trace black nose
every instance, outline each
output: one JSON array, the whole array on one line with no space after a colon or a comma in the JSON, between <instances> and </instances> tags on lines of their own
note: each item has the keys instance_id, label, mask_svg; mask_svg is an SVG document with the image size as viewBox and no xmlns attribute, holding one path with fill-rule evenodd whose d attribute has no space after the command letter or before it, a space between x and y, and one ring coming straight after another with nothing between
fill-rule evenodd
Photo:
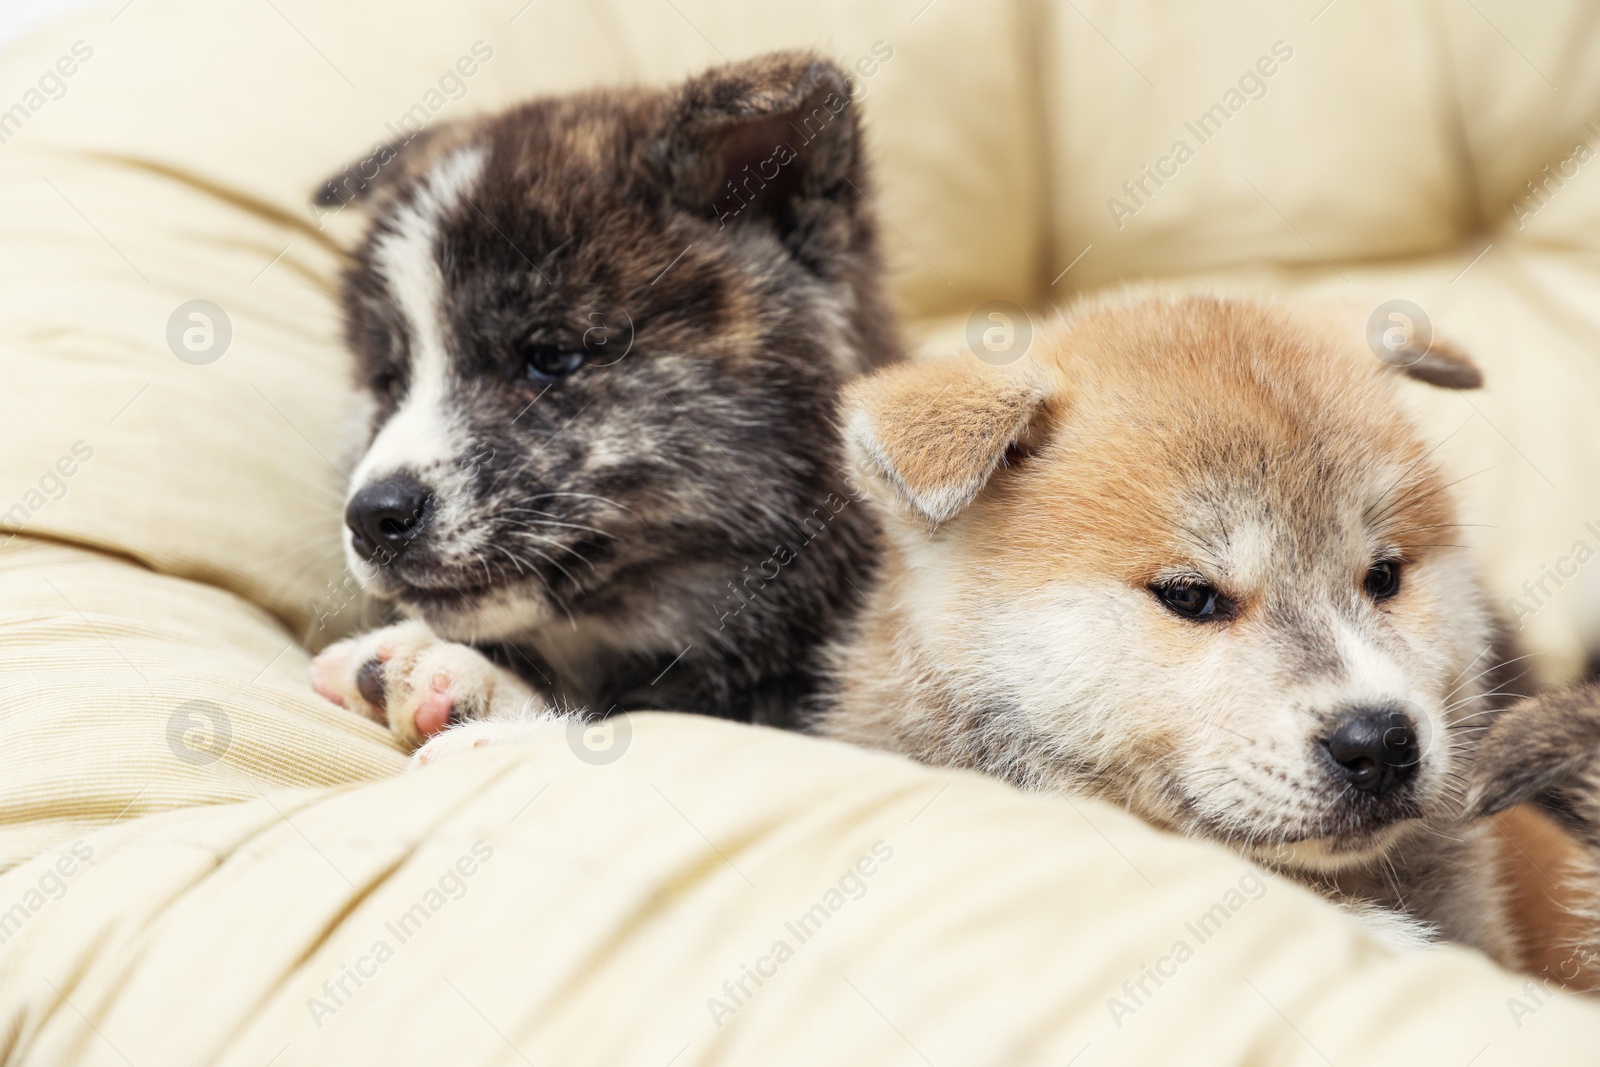
<instances>
[{"instance_id":1,"label":"black nose","mask_svg":"<svg viewBox=\"0 0 1600 1067\"><path fill-rule=\"evenodd\" d=\"M1420 761L1420 753L1415 731L1409 718L1399 710L1384 709L1358 709L1340 722L1324 743L1339 772L1352 787L1378 797L1390 794L1412 778Z\"/></svg>"},{"instance_id":2,"label":"black nose","mask_svg":"<svg viewBox=\"0 0 1600 1067\"><path fill-rule=\"evenodd\" d=\"M353 547L368 560L387 554L396 554L420 534L431 513L431 493L426 486L406 475L397 475L365 486L352 497L347 506L345 520L353 535Z\"/></svg>"}]
</instances>

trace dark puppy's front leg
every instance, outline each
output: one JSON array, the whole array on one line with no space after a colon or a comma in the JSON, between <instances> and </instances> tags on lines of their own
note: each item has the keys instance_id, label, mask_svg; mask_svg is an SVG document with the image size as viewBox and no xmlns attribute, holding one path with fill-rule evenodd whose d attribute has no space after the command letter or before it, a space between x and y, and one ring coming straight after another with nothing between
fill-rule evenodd
<instances>
[{"instance_id":1,"label":"dark puppy's front leg","mask_svg":"<svg viewBox=\"0 0 1600 1067\"><path fill-rule=\"evenodd\" d=\"M1589 847L1600 851L1600 686L1589 684L1554 688L1513 704L1496 716L1477 746L1468 795L1468 814L1474 817L1498 814L1522 803L1532 803L1546 812Z\"/></svg>"},{"instance_id":2,"label":"dark puppy's front leg","mask_svg":"<svg viewBox=\"0 0 1600 1067\"><path fill-rule=\"evenodd\" d=\"M481 720L513 721L539 718L548 711L549 703L514 673L494 663L474 648L438 638L423 622L411 621L383 628L332 645L313 660L313 683L322 696L387 725L398 739L412 749L453 726Z\"/></svg>"}]
</instances>

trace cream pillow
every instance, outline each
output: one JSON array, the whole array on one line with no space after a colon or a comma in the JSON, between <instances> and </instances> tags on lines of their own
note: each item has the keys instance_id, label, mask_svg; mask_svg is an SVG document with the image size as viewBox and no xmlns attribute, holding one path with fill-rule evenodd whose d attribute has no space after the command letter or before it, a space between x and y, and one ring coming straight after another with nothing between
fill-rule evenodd
<instances>
[{"instance_id":1,"label":"cream pillow","mask_svg":"<svg viewBox=\"0 0 1600 1067\"><path fill-rule=\"evenodd\" d=\"M1461 948L1394 955L1339 910L1213 846L1176 839L1097 802L1023 796L995 781L789 734L690 716L634 715L628 740L573 741L559 723L535 740L359 788L280 791L241 804L173 813L86 836L0 878L0 903L26 901L27 916L0 949L1 1057L20 1065L570 1064L787 1065L1341 1064L1511 1065L1578 1062L1600 1034L1600 1007L1506 974Z\"/></svg>"}]
</instances>

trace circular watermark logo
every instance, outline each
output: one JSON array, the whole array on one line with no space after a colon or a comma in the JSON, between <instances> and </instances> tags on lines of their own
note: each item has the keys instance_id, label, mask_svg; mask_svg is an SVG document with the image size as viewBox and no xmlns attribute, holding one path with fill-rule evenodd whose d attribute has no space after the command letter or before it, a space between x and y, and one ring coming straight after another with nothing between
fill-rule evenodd
<instances>
[{"instance_id":1,"label":"circular watermark logo","mask_svg":"<svg viewBox=\"0 0 1600 1067\"><path fill-rule=\"evenodd\" d=\"M166 337L169 348L175 356L187 363L198 366L212 363L223 357L231 342L232 331L230 319L223 309L211 301L196 299L181 304L172 313L167 322Z\"/></svg>"},{"instance_id":2,"label":"circular watermark logo","mask_svg":"<svg viewBox=\"0 0 1600 1067\"><path fill-rule=\"evenodd\" d=\"M591 367L607 367L618 363L630 353L635 339L635 328L630 314L624 309L620 309L615 313L592 311L584 316L586 327L581 339L583 348Z\"/></svg>"},{"instance_id":3,"label":"circular watermark logo","mask_svg":"<svg viewBox=\"0 0 1600 1067\"><path fill-rule=\"evenodd\" d=\"M625 754L631 743L631 722L625 713L619 712L604 719L588 720L574 719L568 722L567 737L569 748L580 760L591 765L602 766L614 763Z\"/></svg>"},{"instance_id":4,"label":"circular watermark logo","mask_svg":"<svg viewBox=\"0 0 1600 1067\"><path fill-rule=\"evenodd\" d=\"M969 317L966 328L966 339L969 348L976 357L994 366L1005 366L1016 362L1025 356L1033 340L1033 324L1027 311L1015 303L1002 300L992 300L980 305Z\"/></svg>"},{"instance_id":5,"label":"circular watermark logo","mask_svg":"<svg viewBox=\"0 0 1600 1067\"><path fill-rule=\"evenodd\" d=\"M169 717L167 729L167 740L170 751L181 761L197 766L204 766L215 762L224 756L230 747L232 735L231 719L220 706L205 700L192 700L178 706Z\"/></svg>"},{"instance_id":6,"label":"circular watermark logo","mask_svg":"<svg viewBox=\"0 0 1600 1067\"><path fill-rule=\"evenodd\" d=\"M1415 762L1420 765L1432 757L1438 741L1433 718L1419 705L1408 699L1398 701L1398 714L1409 723L1411 735L1416 751ZM1406 729L1400 723L1392 719L1383 739L1385 747L1404 746Z\"/></svg>"},{"instance_id":7,"label":"circular watermark logo","mask_svg":"<svg viewBox=\"0 0 1600 1067\"><path fill-rule=\"evenodd\" d=\"M1365 334L1367 342L1374 355L1389 365L1399 368L1412 366L1424 358L1432 347L1433 335L1431 321L1426 313L1419 305L1405 299L1393 299L1378 305L1367 319Z\"/></svg>"}]
</instances>

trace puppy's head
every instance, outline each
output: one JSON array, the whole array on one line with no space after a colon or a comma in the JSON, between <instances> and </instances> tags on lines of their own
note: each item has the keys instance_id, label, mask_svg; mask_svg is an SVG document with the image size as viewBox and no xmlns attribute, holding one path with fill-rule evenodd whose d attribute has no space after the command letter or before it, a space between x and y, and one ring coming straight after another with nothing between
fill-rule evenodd
<instances>
[{"instance_id":1,"label":"puppy's head","mask_svg":"<svg viewBox=\"0 0 1600 1067\"><path fill-rule=\"evenodd\" d=\"M367 444L353 475L346 511L348 553L371 587L454 638L496 640L628 606L635 617L729 559L759 559L772 550L771 529L816 503L839 458L829 427L838 384L848 375L894 354L890 320L879 299L858 116L847 77L827 61L791 52L712 71L673 89L599 92L541 100L491 118L442 128L375 155L323 187L323 203L360 202L373 221L343 280L347 332L369 408Z\"/></svg>"},{"instance_id":2,"label":"puppy's head","mask_svg":"<svg viewBox=\"0 0 1600 1067\"><path fill-rule=\"evenodd\" d=\"M1097 789L1161 824L1226 840L1281 863L1324 869L1373 856L1407 825L1450 806L1456 722L1473 709L1474 674L1487 668L1488 620L1471 568L1453 533L1452 500L1428 452L1392 394L1393 367L1353 353L1343 339L1258 305L1200 298L1111 303L1079 310L1041 333L1027 361L1001 370L969 358L892 368L850 386L845 414L855 460L886 519L894 556L886 581L907 637L966 737L939 741L961 759L1042 788ZM1438 344L1412 376L1466 386L1478 377L1464 357Z\"/></svg>"}]
</instances>

